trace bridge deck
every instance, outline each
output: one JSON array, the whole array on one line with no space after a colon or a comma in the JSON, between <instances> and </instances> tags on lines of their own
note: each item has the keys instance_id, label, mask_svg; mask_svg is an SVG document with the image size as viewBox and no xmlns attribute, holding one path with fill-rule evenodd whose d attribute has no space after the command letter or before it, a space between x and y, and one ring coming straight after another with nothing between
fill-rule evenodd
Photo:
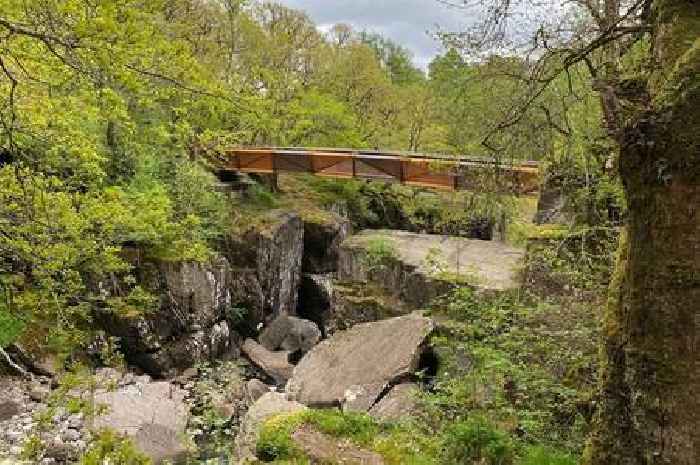
<instances>
[{"instance_id":1,"label":"bridge deck","mask_svg":"<svg viewBox=\"0 0 700 465\"><path fill-rule=\"evenodd\" d=\"M521 192L530 192L538 189L538 162L525 162L516 164L498 165L493 161L475 158L449 158L414 154L410 156L395 153L334 149L268 148L236 148L225 151L224 160L218 160L223 170L249 173L272 174L281 172L300 173L312 173L318 176L338 178L358 178L377 179L402 183L407 185L455 190L475 188L480 174L497 172L502 185L507 185L510 189Z\"/></svg>"}]
</instances>

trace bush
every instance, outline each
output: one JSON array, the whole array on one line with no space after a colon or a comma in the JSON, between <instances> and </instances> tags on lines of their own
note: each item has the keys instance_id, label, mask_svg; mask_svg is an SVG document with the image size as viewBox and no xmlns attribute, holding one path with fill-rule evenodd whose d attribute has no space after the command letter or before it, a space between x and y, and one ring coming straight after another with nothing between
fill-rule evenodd
<instances>
[{"instance_id":1,"label":"bush","mask_svg":"<svg viewBox=\"0 0 700 465\"><path fill-rule=\"evenodd\" d=\"M508 465L513 463L513 445L508 435L497 429L487 420L483 417L473 417L464 421L454 424L443 433L444 449L443 463L451 465L458 464Z\"/></svg>"},{"instance_id":2,"label":"bush","mask_svg":"<svg viewBox=\"0 0 700 465\"><path fill-rule=\"evenodd\" d=\"M151 459L136 449L136 448L130 440L121 437L111 431L103 431L99 435L91 447L80 460L79 465L101 465L109 463L111 465L152 465Z\"/></svg>"},{"instance_id":3,"label":"bush","mask_svg":"<svg viewBox=\"0 0 700 465\"><path fill-rule=\"evenodd\" d=\"M542 446L532 446L527 449L525 455L518 463L518 465L577 465L578 461L571 455L567 453L550 449Z\"/></svg>"}]
</instances>

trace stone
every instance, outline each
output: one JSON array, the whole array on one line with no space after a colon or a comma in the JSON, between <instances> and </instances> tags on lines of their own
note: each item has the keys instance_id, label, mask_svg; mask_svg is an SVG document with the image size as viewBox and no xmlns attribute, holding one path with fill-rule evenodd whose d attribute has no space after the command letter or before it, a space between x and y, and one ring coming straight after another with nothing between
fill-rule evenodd
<instances>
[{"instance_id":1,"label":"stone","mask_svg":"<svg viewBox=\"0 0 700 465\"><path fill-rule=\"evenodd\" d=\"M80 432L78 430L71 428L67 428L62 434L62 441L73 442L78 440L82 437L81 436Z\"/></svg>"},{"instance_id":2,"label":"stone","mask_svg":"<svg viewBox=\"0 0 700 465\"><path fill-rule=\"evenodd\" d=\"M350 386L345 392L341 405L343 411L352 411L367 412L374 404L376 400L382 393L387 385L383 382L374 384Z\"/></svg>"},{"instance_id":3,"label":"stone","mask_svg":"<svg viewBox=\"0 0 700 465\"><path fill-rule=\"evenodd\" d=\"M175 460L181 456L184 450L179 441L183 438L189 415L189 410L184 400L186 392L167 382L155 382L143 385L129 385L114 391L100 392L95 395L95 405L106 406L107 412L94 418L94 430L108 428L133 438L136 443L145 446L142 450L157 462L166 459Z\"/></svg>"},{"instance_id":4,"label":"stone","mask_svg":"<svg viewBox=\"0 0 700 465\"><path fill-rule=\"evenodd\" d=\"M252 362L277 383L281 385L285 384L292 374L294 367L289 361L290 352L280 351L274 352L267 349L252 339L247 339L242 346L242 351Z\"/></svg>"},{"instance_id":5,"label":"stone","mask_svg":"<svg viewBox=\"0 0 700 465\"><path fill-rule=\"evenodd\" d=\"M259 337L259 343L270 351L283 350L293 353L297 352L306 353L318 343L321 337L321 333L317 325L313 322L292 316L285 315L281 315L263 330Z\"/></svg>"},{"instance_id":6,"label":"stone","mask_svg":"<svg viewBox=\"0 0 700 465\"><path fill-rule=\"evenodd\" d=\"M304 405L287 399L284 394L273 392L268 392L258 399L250 408L242 420L240 430L235 442L234 454L239 461L234 463L248 463L256 461L255 450L258 436L263 425L267 420L277 415L284 414L289 414L302 411L306 409Z\"/></svg>"},{"instance_id":7,"label":"stone","mask_svg":"<svg viewBox=\"0 0 700 465\"><path fill-rule=\"evenodd\" d=\"M419 368L422 355L426 352L427 341L434 328L434 321L416 313L377 322L360 324L346 331L337 333L319 344L301 359L287 385L287 390L294 399L306 405L314 407L330 407L339 406L345 401L347 389L361 387L378 397L385 388L400 381L410 379Z\"/></svg>"},{"instance_id":8,"label":"stone","mask_svg":"<svg viewBox=\"0 0 700 465\"><path fill-rule=\"evenodd\" d=\"M258 379L254 379L249 380L246 384L246 400L249 405L251 405L257 401L261 397L266 393L270 391L270 387Z\"/></svg>"},{"instance_id":9,"label":"stone","mask_svg":"<svg viewBox=\"0 0 700 465\"><path fill-rule=\"evenodd\" d=\"M37 383L32 385L31 389L29 390L28 394L31 399L36 402L41 402L45 401L48 397L50 393L50 389L46 386Z\"/></svg>"},{"instance_id":10,"label":"stone","mask_svg":"<svg viewBox=\"0 0 700 465\"><path fill-rule=\"evenodd\" d=\"M338 258L340 245L351 232L351 224L348 218L331 212L324 212L324 215L316 215L304 219L304 251L302 269L303 273L329 273L337 270Z\"/></svg>"},{"instance_id":11,"label":"stone","mask_svg":"<svg viewBox=\"0 0 700 465\"><path fill-rule=\"evenodd\" d=\"M453 287L452 280L441 278L441 273L450 276L460 276L468 283L480 290L499 292L520 287L518 270L524 256L524 251L501 242L489 241L387 230L374 230L361 232L346 239L340 248L338 278L345 281L365 282L370 281L377 283L413 309L421 308ZM369 247L378 241L386 243L391 251L379 266L368 266Z\"/></svg>"},{"instance_id":12,"label":"stone","mask_svg":"<svg viewBox=\"0 0 700 465\"><path fill-rule=\"evenodd\" d=\"M11 400L7 401L0 402L0 421L10 420L12 417L21 413L21 405L17 402Z\"/></svg>"},{"instance_id":13,"label":"stone","mask_svg":"<svg viewBox=\"0 0 700 465\"><path fill-rule=\"evenodd\" d=\"M333 437L319 432L306 424L296 430L292 435L292 439L298 446L309 458L311 463L328 463L350 465L384 465L383 457L377 453L363 449L349 441Z\"/></svg>"},{"instance_id":14,"label":"stone","mask_svg":"<svg viewBox=\"0 0 700 465\"><path fill-rule=\"evenodd\" d=\"M156 464L165 463L178 463L186 455L188 451L184 444L180 433L172 428L166 425L156 423L141 425L133 437L133 441L136 447L151 458Z\"/></svg>"},{"instance_id":15,"label":"stone","mask_svg":"<svg viewBox=\"0 0 700 465\"><path fill-rule=\"evenodd\" d=\"M369 415L382 421L395 421L411 415L417 407L417 395L420 389L418 385L414 383L404 383L395 386L369 410Z\"/></svg>"}]
</instances>

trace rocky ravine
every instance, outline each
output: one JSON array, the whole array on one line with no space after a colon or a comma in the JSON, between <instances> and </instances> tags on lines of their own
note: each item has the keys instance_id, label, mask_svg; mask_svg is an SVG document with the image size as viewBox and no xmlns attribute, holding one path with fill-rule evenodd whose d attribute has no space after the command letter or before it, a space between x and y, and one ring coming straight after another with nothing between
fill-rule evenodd
<instances>
[{"instance_id":1,"label":"rocky ravine","mask_svg":"<svg viewBox=\"0 0 700 465\"><path fill-rule=\"evenodd\" d=\"M143 258L134 250L131 259L137 272L137 282L159 296L157 312L144 316L130 317L98 312L98 320L109 335L120 337L130 365L147 376L102 369L97 372L98 385L88 390L70 389L68 397L106 407L98 414L89 416L57 406L50 393L55 381L45 378L30 382L7 377L0 385L9 401L0 402L0 455L18 456L28 437L36 433L45 445L37 456L44 465L71 463L85 450L99 429L107 427L132 438L135 444L157 462L176 461L193 453L206 459L232 447L239 461L254 460L256 435L265 419L277 414L307 408L333 408L366 412L383 420L392 420L411 413L420 386L418 373L434 371L436 360L428 343L435 326L430 319L412 311L449 288L448 282L437 277L428 251L438 247L446 258L446 272L469 270L479 276L474 284L492 292L516 286L514 270L521 253L502 244L391 231L364 232L348 238L349 222L335 216L326 224L304 224L297 215L273 210L259 223L228 238L219 257L208 263L161 262ZM295 432L293 438L308 455L321 461L362 459L364 463L381 463L381 457L306 428ZM368 244L377 237L390 241L395 252L381 268L368 267ZM124 294L130 287L117 279L96 284L105 297ZM49 411L50 422L38 422ZM247 312L241 322L240 308ZM214 368L205 367L216 360Z\"/></svg>"}]
</instances>

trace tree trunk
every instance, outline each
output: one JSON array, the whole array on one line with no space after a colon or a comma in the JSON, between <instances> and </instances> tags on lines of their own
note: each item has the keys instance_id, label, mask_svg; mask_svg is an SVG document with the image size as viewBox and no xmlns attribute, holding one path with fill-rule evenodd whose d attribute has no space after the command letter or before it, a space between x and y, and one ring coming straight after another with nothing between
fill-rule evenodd
<instances>
[{"instance_id":1,"label":"tree trunk","mask_svg":"<svg viewBox=\"0 0 700 465\"><path fill-rule=\"evenodd\" d=\"M654 0L653 62L656 68L648 77L649 101L625 118L627 123L620 138L620 170L629 203L629 221L621 244L618 265L612 285L606 317L603 383L597 423L588 452L588 462L595 465L669 464L678 465L696 465L700 463L700 98L700 6L696 0Z\"/></svg>"}]
</instances>

